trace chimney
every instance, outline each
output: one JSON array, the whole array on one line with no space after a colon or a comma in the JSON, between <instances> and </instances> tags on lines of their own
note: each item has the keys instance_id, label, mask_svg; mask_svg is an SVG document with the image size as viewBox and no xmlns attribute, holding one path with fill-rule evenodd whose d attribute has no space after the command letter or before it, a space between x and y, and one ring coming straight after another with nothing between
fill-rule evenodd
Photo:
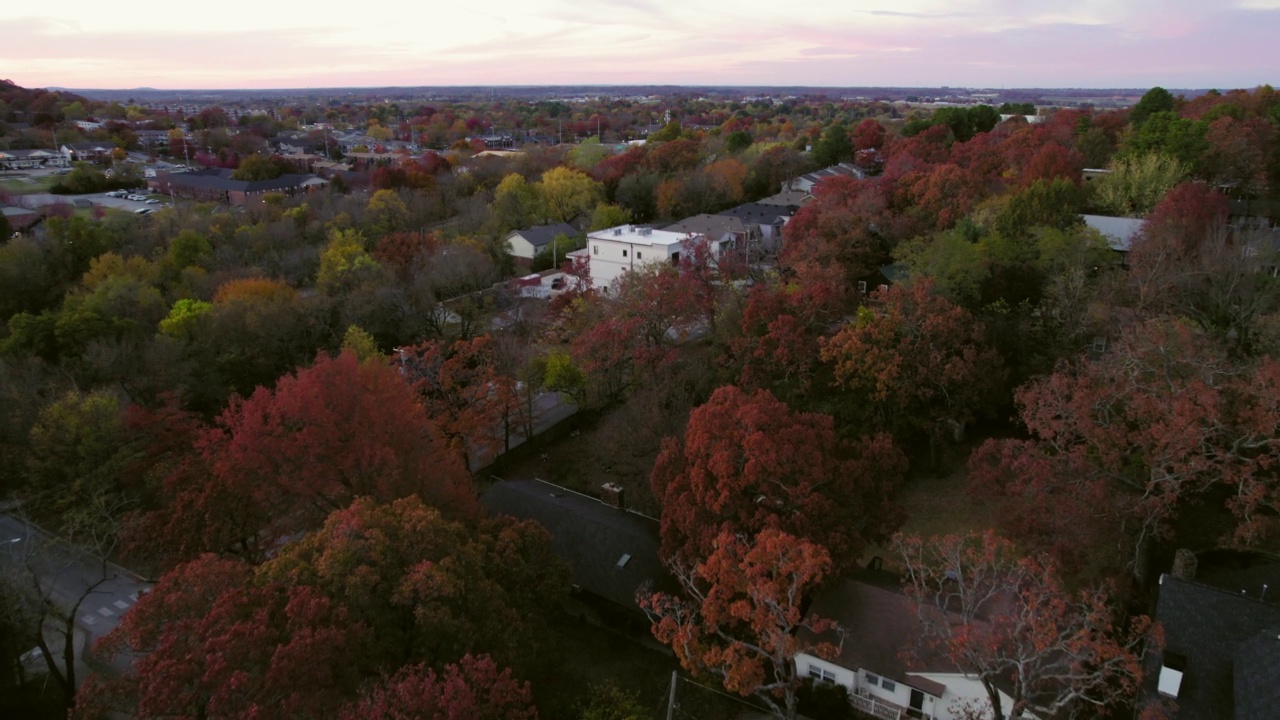
<instances>
[{"instance_id":1,"label":"chimney","mask_svg":"<svg viewBox=\"0 0 1280 720\"><path fill-rule=\"evenodd\" d=\"M624 488L616 483L611 482L601 485L601 501L610 506L621 510L625 510L624 494Z\"/></svg>"},{"instance_id":2,"label":"chimney","mask_svg":"<svg viewBox=\"0 0 1280 720\"><path fill-rule=\"evenodd\" d=\"M1186 581L1191 581L1195 580L1198 565L1198 561L1194 552L1186 548L1181 548L1176 551L1171 570L1171 574L1177 578Z\"/></svg>"}]
</instances>

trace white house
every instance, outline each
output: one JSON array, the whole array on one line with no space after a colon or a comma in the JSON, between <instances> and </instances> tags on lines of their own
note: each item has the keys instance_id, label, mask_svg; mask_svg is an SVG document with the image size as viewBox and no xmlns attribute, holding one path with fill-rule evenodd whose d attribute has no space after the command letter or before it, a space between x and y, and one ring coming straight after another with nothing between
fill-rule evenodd
<instances>
[{"instance_id":1,"label":"white house","mask_svg":"<svg viewBox=\"0 0 1280 720\"><path fill-rule=\"evenodd\" d=\"M921 625L912 603L897 588L851 579L816 600L811 610L819 616L835 620L846 632L839 656L828 661L805 653L796 655L797 673L819 681L839 684L848 689L852 706L862 712L886 720L917 718L924 720L959 720L961 706L970 703L985 708L989 702L986 690L975 676L965 674L943 657L919 657L907 662L903 651L917 646ZM1006 712L1012 705L1012 699L1001 691L1002 705Z\"/></svg>"},{"instance_id":2,"label":"white house","mask_svg":"<svg viewBox=\"0 0 1280 720\"><path fill-rule=\"evenodd\" d=\"M55 151L40 149L30 149L28 150L0 150L0 169L8 170L31 169L46 167L64 167L68 165L65 156Z\"/></svg>"},{"instance_id":3,"label":"white house","mask_svg":"<svg viewBox=\"0 0 1280 720\"><path fill-rule=\"evenodd\" d=\"M633 225L623 225L589 233L587 237L589 270L593 287L605 292L627 271L638 269L647 264L660 263L678 264L688 242L695 241L699 236L690 233L659 230ZM727 246L725 240L711 245L712 254L716 255Z\"/></svg>"}]
</instances>

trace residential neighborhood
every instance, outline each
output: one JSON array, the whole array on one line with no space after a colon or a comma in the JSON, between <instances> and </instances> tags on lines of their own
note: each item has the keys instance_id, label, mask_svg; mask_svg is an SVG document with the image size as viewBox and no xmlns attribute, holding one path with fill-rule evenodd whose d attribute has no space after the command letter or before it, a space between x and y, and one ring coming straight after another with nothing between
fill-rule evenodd
<instances>
[{"instance_id":1,"label":"residential neighborhood","mask_svg":"<svg viewBox=\"0 0 1280 720\"><path fill-rule=\"evenodd\" d=\"M0 82L0 362L0 566L0 716L30 718L455 718L603 720L1069 720L1079 718L1270 719L1280 686L1280 425L1276 390L1280 382L1280 97L1268 85L1231 90L577 86L73 91Z\"/></svg>"}]
</instances>

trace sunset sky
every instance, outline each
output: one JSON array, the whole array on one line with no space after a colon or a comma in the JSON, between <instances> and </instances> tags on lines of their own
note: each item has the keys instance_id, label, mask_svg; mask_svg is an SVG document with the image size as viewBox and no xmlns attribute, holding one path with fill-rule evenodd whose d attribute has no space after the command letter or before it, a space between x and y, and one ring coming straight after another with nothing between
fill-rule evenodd
<instances>
[{"instance_id":1,"label":"sunset sky","mask_svg":"<svg viewBox=\"0 0 1280 720\"><path fill-rule=\"evenodd\" d=\"M60 0L51 6L36 2L8 2L0 10L0 75L26 87L115 88L264 88L500 84L676 84L865 86L1250 88L1280 79L1280 0L808 0L793 3L770 0L522 0L308 3L233 0L148 4Z\"/></svg>"}]
</instances>

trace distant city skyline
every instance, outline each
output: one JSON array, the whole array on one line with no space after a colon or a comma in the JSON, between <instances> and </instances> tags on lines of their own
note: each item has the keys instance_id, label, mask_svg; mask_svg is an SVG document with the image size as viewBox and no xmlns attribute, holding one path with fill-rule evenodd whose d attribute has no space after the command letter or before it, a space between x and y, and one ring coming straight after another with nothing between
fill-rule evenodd
<instances>
[{"instance_id":1,"label":"distant city skyline","mask_svg":"<svg viewBox=\"0 0 1280 720\"><path fill-rule=\"evenodd\" d=\"M614 84L959 87L1098 87L1249 88L1275 81L1279 64L1280 0L1079 0L1043 10L1024 0L812 0L794 4L749 0L605 0L586 7L566 0L399 5L320 2L301 5L231 0L200 5L148 7L67 0L50 6L13 2L0 10L6 40L0 46L0 74L25 87L236 89L393 86Z\"/></svg>"}]
</instances>

